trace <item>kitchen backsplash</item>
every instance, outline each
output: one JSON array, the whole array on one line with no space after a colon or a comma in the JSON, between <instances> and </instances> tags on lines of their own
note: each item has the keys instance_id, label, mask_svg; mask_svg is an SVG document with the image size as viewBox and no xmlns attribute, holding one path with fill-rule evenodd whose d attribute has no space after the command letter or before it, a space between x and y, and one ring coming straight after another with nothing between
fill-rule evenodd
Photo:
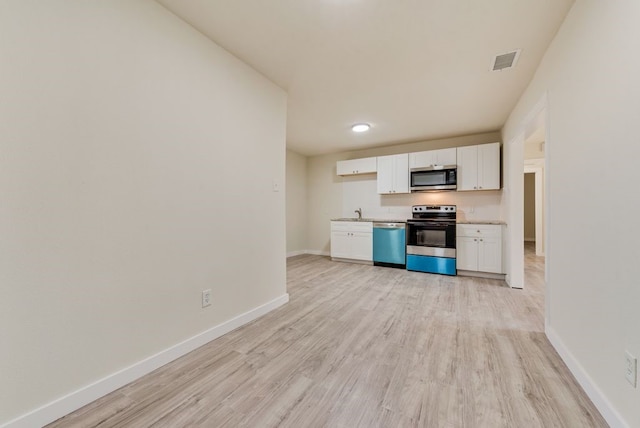
<instances>
[{"instance_id":1,"label":"kitchen backsplash","mask_svg":"<svg viewBox=\"0 0 640 428\"><path fill-rule=\"evenodd\" d=\"M361 208L363 217L381 219L406 219L411 217L411 206L421 204L447 204L456 205L458 209L458 219L463 220L503 220L501 210L502 191L455 192L415 193L406 194L384 195L377 194L376 175L366 176L344 176L342 184L343 196L342 203L342 217L354 217L356 209Z\"/></svg>"}]
</instances>

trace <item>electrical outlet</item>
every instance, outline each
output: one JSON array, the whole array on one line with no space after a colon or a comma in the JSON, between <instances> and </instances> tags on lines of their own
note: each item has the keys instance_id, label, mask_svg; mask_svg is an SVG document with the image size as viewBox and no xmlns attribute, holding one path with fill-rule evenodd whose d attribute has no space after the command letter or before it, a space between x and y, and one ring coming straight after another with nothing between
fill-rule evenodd
<instances>
[{"instance_id":1,"label":"electrical outlet","mask_svg":"<svg viewBox=\"0 0 640 428\"><path fill-rule=\"evenodd\" d=\"M635 388L637 381L637 358L630 354L629 351L625 351L625 377L630 384Z\"/></svg>"},{"instance_id":2,"label":"electrical outlet","mask_svg":"<svg viewBox=\"0 0 640 428\"><path fill-rule=\"evenodd\" d=\"M207 289L202 291L202 306L203 308L211 305L211 293L212 293L211 289Z\"/></svg>"}]
</instances>

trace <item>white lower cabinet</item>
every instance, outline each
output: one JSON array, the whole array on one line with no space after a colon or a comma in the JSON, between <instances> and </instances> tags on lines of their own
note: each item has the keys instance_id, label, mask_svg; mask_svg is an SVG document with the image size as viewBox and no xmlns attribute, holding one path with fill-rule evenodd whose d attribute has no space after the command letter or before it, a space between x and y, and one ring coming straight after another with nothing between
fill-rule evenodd
<instances>
[{"instance_id":1,"label":"white lower cabinet","mask_svg":"<svg viewBox=\"0 0 640 428\"><path fill-rule=\"evenodd\" d=\"M500 274L504 273L502 265L502 225L474 224L457 224L457 234L456 251L457 259L456 261L458 270L464 270Z\"/></svg>"},{"instance_id":2,"label":"white lower cabinet","mask_svg":"<svg viewBox=\"0 0 640 428\"><path fill-rule=\"evenodd\" d=\"M346 259L369 262L373 261L373 222L338 221L331 221L331 259Z\"/></svg>"}]
</instances>

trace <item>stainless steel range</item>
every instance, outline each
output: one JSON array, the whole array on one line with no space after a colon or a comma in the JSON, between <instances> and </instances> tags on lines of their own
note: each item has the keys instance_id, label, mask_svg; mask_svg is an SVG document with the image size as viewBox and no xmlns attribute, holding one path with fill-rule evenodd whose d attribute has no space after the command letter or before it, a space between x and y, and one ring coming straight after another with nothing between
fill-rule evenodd
<instances>
[{"instance_id":1,"label":"stainless steel range","mask_svg":"<svg viewBox=\"0 0 640 428\"><path fill-rule=\"evenodd\" d=\"M417 205L412 207L412 219L407 219L407 247L406 270L452 275L456 275L456 205Z\"/></svg>"}]
</instances>

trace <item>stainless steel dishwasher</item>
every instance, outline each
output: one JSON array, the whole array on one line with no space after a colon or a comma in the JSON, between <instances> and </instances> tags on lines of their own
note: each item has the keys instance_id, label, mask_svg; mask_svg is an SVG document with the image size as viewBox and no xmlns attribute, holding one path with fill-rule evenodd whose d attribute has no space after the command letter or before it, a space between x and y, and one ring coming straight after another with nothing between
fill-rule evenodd
<instances>
[{"instance_id":1,"label":"stainless steel dishwasher","mask_svg":"<svg viewBox=\"0 0 640 428\"><path fill-rule=\"evenodd\" d=\"M406 265L406 224L402 222L373 222L373 259L374 265L379 266L402 268L404 269Z\"/></svg>"}]
</instances>

